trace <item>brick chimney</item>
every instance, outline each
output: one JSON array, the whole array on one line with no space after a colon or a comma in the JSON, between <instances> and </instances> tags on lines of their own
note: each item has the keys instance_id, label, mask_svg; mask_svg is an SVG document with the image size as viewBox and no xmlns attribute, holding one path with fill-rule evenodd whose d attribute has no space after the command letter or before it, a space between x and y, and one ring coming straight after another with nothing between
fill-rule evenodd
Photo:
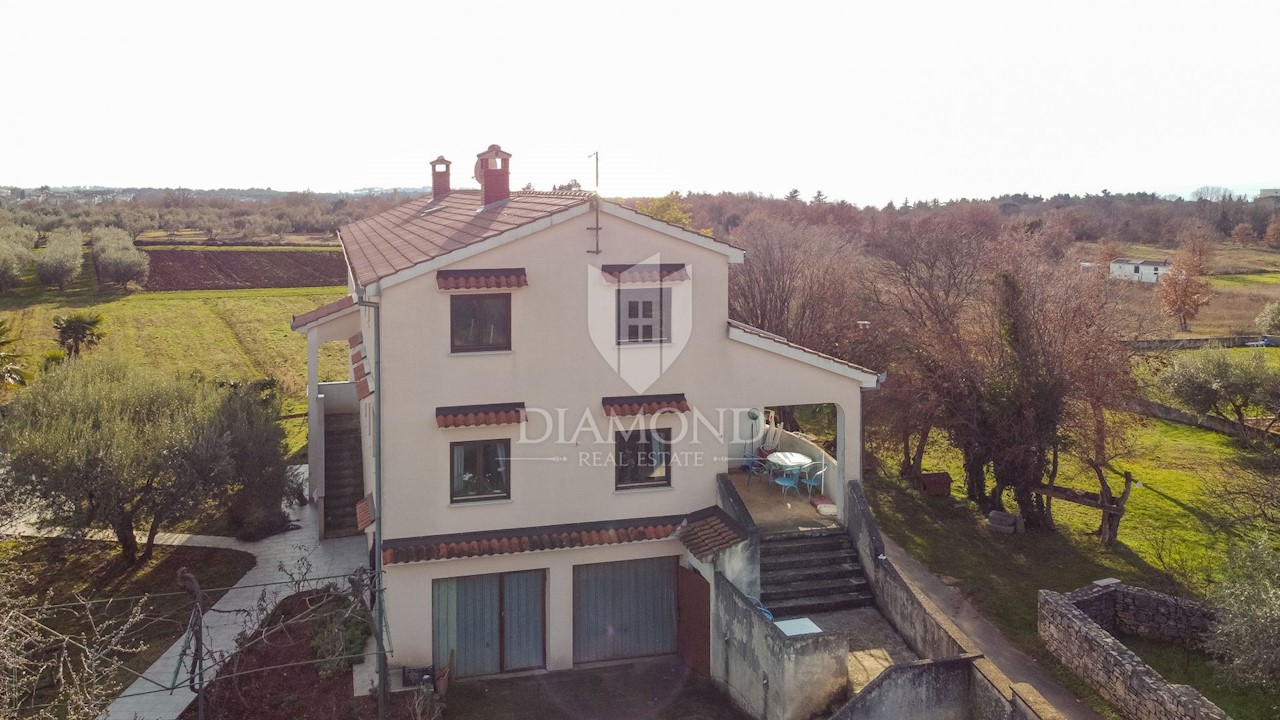
<instances>
[{"instance_id":1,"label":"brick chimney","mask_svg":"<svg viewBox=\"0 0 1280 720\"><path fill-rule=\"evenodd\" d=\"M510 196L509 169L509 161L511 154L503 151L495 144L490 146L486 151L479 154L476 166L476 179L480 182L484 205L507 200Z\"/></svg>"},{"instance_id":2,"label":"brick chimney","mask_svg":"<svg viewBox=\"0 0 1280 720\"><path fill-rule=\"evenodd\" d=\"M432 161L432 188L433 200L439 200L446 196L451 192L450 181L450 168L451 162L447 160L441 155L436 160Z\"/></svg>"}]
</instances>

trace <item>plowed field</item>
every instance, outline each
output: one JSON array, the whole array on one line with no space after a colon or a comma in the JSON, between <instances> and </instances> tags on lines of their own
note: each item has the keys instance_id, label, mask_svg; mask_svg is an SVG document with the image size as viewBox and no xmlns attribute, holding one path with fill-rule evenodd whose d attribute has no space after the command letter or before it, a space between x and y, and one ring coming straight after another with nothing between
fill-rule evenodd
<instances>
[{"instance_id":1,"label":"plowed field","mask_svg":"<svg viewBox=\"0 0 1280 720\"><path fill-rule=\"evenodd\" d=\"M332 286L347 284L346 267L341 253L323 251L147 250L150 261L150 276L145 286L149 290L203 290Z\"/></svg>"}]
</instances>

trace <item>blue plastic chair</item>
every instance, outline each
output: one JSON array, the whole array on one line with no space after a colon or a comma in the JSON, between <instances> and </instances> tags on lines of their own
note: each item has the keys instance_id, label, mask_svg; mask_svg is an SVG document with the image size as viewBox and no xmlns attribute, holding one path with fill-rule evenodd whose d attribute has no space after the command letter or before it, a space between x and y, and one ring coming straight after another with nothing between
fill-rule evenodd
<instances>
[{"instance_id":1,"label":"blue plastic chair","mask_svg":"<svg viewBox=\"0 0 1280 720\"><path fill-rule=\"evenodd\" d=\"M808 496L811 500L815 487L820 488L823 481L822 477L825 472L825 466L821 463L813 463L804 467L806 474L801 480L807 487Z\"/></svg>"},{"instance_id":2,"label":"blue plastic chair","mask_svg":"<svg viewBox=\"0 0 1280 720\"><path fill-rule=\"evenodd\" d=\"M783 474L773 479L774 483L783 487L782 495L784 499L788 489L795 491L798 499L799 468L788 468L783 471Z\"/></svg>"},{"instance_id":3,"label":"blue plastic chair","mask_svg":"<svg viewBox=\"0 0 1280 720\"><path fill-rule=\"evenodd\" d=\"M756 608L768 621L772 622L774 618L773 614L763 605L759 599L753 596L746 596L746 599L753 604Z\"/></svg>"}]
</instances>

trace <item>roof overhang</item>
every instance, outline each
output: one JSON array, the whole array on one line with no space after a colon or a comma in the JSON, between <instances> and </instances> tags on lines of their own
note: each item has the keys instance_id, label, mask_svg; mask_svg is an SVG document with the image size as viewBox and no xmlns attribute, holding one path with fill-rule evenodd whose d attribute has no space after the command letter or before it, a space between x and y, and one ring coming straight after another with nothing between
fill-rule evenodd
<instances>
[{"instance_id":1,"label":"roof overhang","mask_svg":"<svg viewBox=\"0 0 1280 720\"><path fill-rule=\"evenodd\" d=\"M730 321L728 329L729 339L784 357L801 362L838 375L855 380L865 389L878 389L885 378L883 373L878 374L870 370L790 342L780 337L740 323Z\"/></svg>"},{"instance_id":2,"label":"roof overhang","mask_svg":"<svg viewBox=\"0 0 1280 720\"><path fill-rule=\"evenodd\" d=\"M684 228L659 220L616 203L601 200L600 209L607 214L618 217L656 231L691 243L726 256L731 263L743 263L745 258L745 251L732 245Z\"/></svg>"}]
</instances>

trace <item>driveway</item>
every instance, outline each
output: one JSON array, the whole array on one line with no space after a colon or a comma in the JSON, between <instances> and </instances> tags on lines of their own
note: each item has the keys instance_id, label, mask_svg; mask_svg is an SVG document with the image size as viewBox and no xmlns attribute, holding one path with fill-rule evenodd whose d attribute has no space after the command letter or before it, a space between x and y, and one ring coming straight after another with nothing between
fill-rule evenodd
<instances>
[{"instance_id":1,"label":"driveway","mask_svg":"<svg viewBox=\"0 0 1280 720\"><path fill-rule=\"evenodd\" d=\"M749 716L734 710L728 697L704 678L696 676L676 658L664 657L602 667L548 673L515 678L454 682L448 691L446 714L447 720L609 720L752 720Z\"/></svg>"}]
</instances>

